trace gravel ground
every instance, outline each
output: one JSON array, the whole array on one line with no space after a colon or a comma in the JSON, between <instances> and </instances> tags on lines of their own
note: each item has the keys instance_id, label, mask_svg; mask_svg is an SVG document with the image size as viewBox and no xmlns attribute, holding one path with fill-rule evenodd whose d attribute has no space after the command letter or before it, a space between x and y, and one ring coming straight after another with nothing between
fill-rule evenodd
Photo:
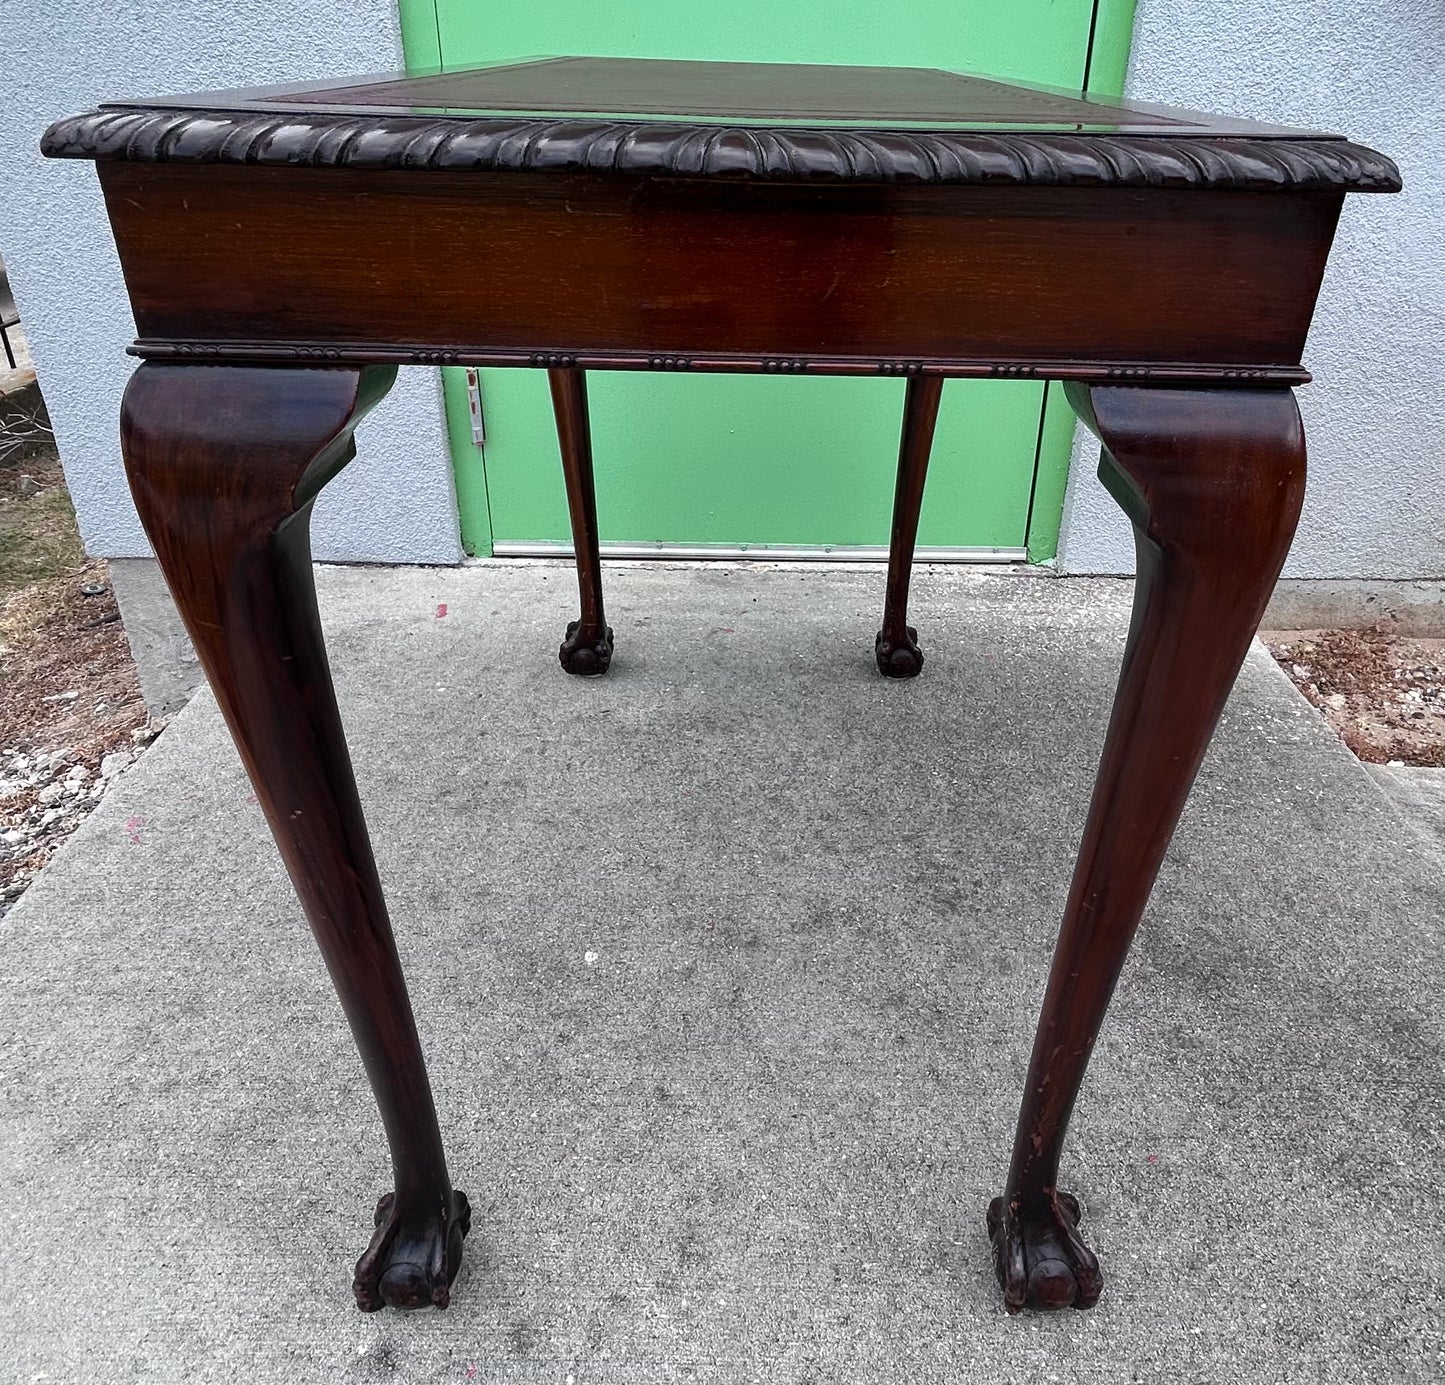
<instances>
[{"instance_id":1,"label":"gravel ground","mask_svg":"<svg viewBox=\"0 0 1445 1385\"><path fill-rule=\"evenodd\" d=\"M0 397L0 919L158 727L150 726L104 562L86 559L38 394L32 386L18 394Z\"/></svg>"},{"instance_id":2,"label":"gravel ground","mask_svg":"<svg viewBox=\"0 0 1445 1385\"><path fill-rule=\"evenodd\" d=\"M1364 762L1432 767L1445 766L1445 640L1400 636L1386 623L1367 630L1321 630L1277 633L1265 637L1271 652L1301 691L1320 711L1351 751Z\"/></svg>"}]
</instances>

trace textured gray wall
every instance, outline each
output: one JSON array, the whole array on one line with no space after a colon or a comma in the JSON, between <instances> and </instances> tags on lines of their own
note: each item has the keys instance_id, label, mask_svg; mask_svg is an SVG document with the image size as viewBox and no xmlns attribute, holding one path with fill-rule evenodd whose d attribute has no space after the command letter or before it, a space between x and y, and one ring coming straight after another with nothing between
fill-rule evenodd
<instances>
[{"instance_id":1,"label":"textured gray wall","mask_svg":"<svg viewBox=\"0 0 1445 1385\"><path fill-rule=\"evenodd\" d=\"M116 423L121 392L135 363L122 350L135 333L93 168L89 164L41 160L37 142L49 121L107 99L394 69L401 64L395 0L198 0L161 4L143 0L5 0L0 15L0 237L88 548L99 556L137 556L149 551L128 496L119 459ZM317 556L341 560L453 562L461 557L436 372L410 368L358 435L358 459L322 494L313 525Z\"/></svg>"},{"instance_id":2,"label":"textured gray wall","mask_svg":"<svg viewBox=\"0 0 1445 1385\"><path fill-rule=\"evenodd\" d=\"M1342 132L1392 156L1401 167L1406 191L1395 197L1360 196L1348 198L1304 360L1316 382L1298 391L1308 438L1310 478L1304 513L1285 573L1297 577L1425 577L1445 575L1445 416L1439 382L1445 359L1445 13L1439 0L1216 0L1139 0L1128 91L1138 98ZM1132 572L1133 550L1128 525L1095 478L1098 448L1080 440L1075 449L1058 560L1062 570L1079 573Z\"/></svg>"}]
</instances>

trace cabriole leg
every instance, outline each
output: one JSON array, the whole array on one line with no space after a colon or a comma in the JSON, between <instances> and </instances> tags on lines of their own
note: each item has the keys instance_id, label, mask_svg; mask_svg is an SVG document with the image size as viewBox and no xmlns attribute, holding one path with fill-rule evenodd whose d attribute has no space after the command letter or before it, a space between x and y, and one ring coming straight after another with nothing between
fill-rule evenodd
<instances>
[{"instance_id":1,"label":"cabriole leg","mask_svg":"<svg viewBox=\"0 0 1445 1385\"><path fill-rule=\"evenodd\" d=\"M469 1222L467 1199L451 1187L427 1074L339 719L316 606L309 542L309 516L316 493L355 454L350 435L359 417L391 387L395 367L311 369L146 363L134 374L124 398L121 439L132 492L159 561L244 761L337 990L380 1108L395 1170L395 1188L378 1205L375 1234L355 1270L354 1292L360 1308L447 1306Z\"/></svg>"},{"instance_id":2,"label":"cabriole leg","mask_svg":"<svg viewBox=\"0 0 1445 1385\"><path fill-rule=\"evenodd\" d=\"M894 502L883 626L875 640L875 656L880 672L891 678L912 678L920 673L924 661L915 630L907 624L907 607L914 551L929 460L943 384L943 376L913 376L908 379Z\"/></svg>"},{"instance_id":3,"label":"cabriole leg","mask_svg":"<svg viewBox=\"0 0 1445 1385\"><path fill-rule=\"evenodd\" d=\"M569 624L558 655L563 668L573 675L596 676L607 672L613 653L613 631L605 624L591 442L584 370L573 368L553 368L548 370L569 508L580 595L580 618Z\"/></svg>"},{"instance_id":4,"label":"cabriole leg","mask_svg":"<svg viewBox=\"0 0 1445 1385\"><path fill-rule=\"evenodd\" d=\"M1056 1185L1065 1130L1103 1017L1183 805L1288 550L1306 480L1303 431L1293 395L1282 389L1157 389L1068 385L1069 402L1104 445L1099 475L1134 523L1138 568L1133 615L1116 697L1035 1040L1006 1189L989 1209L988 1227L1007 1310L1093 1306L1103 1286L1098 1262L1078 1236L1079 1205Z\"/></svg>"}]
</instances>

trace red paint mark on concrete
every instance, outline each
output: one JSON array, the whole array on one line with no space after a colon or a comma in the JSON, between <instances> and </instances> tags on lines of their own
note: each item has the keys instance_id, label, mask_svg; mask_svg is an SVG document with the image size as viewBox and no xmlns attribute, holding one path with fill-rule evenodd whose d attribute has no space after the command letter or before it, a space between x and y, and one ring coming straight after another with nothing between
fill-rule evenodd
<instances>
[{"instance_id":1,"label":"red paint mark on concrete","mask_svg":"<svg viewBox=\"0 0 1445 1385\"><path fill-rule=\"evenodd\" d=\"M124 826L131 844L142 844L141 831L145 825L145 820L142 816L136 815L127 819Z\"/></svg>"},{"instance_id":2,"label":"red paint mark on concrete","mask_svg":"<svg viewBox=\"0 0 1445 1385\"><path fill-rule=\"evenodd\" d=\"M1157 1165L1160 1160L1160 1156L1157 1154L1149 1154L1147 1157L1147 1162L1152 1165Z\"/></svg>"},{"instance_id":3,"label":"red paint mark on concrete","mask_svg":"<svg viewBox=\"0 0 1445 1385\"><path fill-rule=\"evenodd\" d=\"M446 603L439 603L436 608L435 615L436 619L444 619L448 614L448 607Z\"/></svg>"}]
</instances>

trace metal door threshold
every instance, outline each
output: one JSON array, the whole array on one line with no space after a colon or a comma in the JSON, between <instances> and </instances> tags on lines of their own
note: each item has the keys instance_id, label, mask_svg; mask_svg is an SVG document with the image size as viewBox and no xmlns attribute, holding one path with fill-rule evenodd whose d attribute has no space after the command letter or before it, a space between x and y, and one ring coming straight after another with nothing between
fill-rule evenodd
<instances>
[{"instance_id":1,"label":"metal door threshold","mask_svg":"<svg viewBox=\"0 0 1445 1385\"><path fill-rule=\"evenodd\" d=\"M838 545L698 544L602 542L599 551L603 559L716 560L739 560L828 562L887 562L888 547L877 545ZM919 547L914 552L915 563L1023 563L1028 560L1025 547ZM573 556L573 545L567 541L499 541L493 544L493 556L500 558L561 558Z\"/></svg>"}]
</instances>

